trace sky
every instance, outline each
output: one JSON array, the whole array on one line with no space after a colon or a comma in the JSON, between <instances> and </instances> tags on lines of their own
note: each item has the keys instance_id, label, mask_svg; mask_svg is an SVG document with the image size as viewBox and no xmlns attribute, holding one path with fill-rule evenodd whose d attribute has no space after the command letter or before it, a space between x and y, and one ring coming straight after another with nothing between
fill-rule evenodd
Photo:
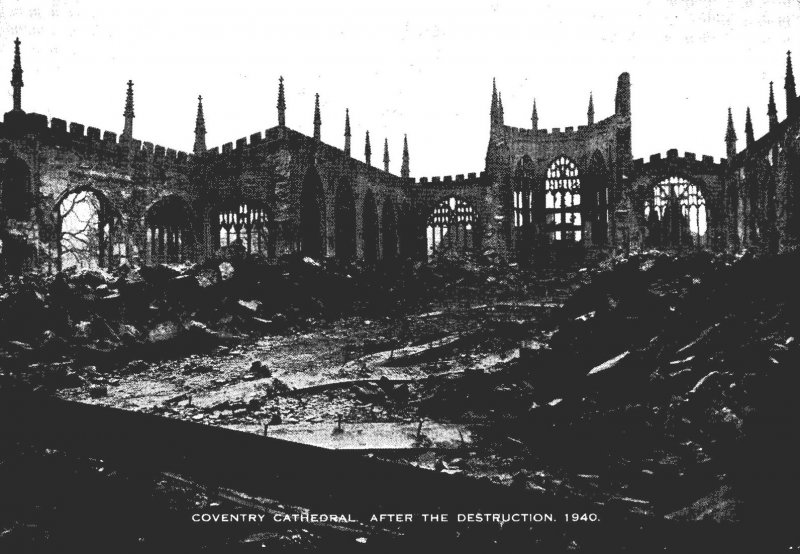
<instances>
[{"instance_id":1,"label":"sky","mask_svg":"<svg viewBox=\"0 0 800 554\"><path fill-rule=\"evenodd\" d=\"M403 134L408 133L412 177L481 172L487 147L492 78L497 78L508 126L529 127L533 98L537 101L540 129L585 125L589 93L593 92L597 121L612 114L617 76L625 70L632 75L632 134L634 158L673 149L723 157L727 110L731 106L742 149L746 106L752 109L756 136L766 132L769 81L774 79L779 118L785 117L784 84L786 50L795 49L800 72L800 0L552 0L488 1L268 0L182 1L0 0L0 76L5 72L6 94L0 94L0 114L12 108L10 80L15 36L22 40L24 110L121 133L127 79L135 81L134 137L180 150L191 151L198 94L203 94L209 148L277 125L276 99L279 75L285 78L288 127L312 135L314 94L320 92L323 142L342 147L345 109L350 108L354 156L363 160L364 132L370 130L374 165L381 165L383 137L389 140L392 172L399 173Z\"/></svg>"}]
</instances>

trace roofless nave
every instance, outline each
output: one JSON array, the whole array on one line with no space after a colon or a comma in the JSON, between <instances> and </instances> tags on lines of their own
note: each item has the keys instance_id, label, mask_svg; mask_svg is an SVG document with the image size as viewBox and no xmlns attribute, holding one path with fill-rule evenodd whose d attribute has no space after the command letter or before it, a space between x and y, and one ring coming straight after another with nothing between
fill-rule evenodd
<instances>
[{"instance_id":1,"label":"roofless nave","mask_svg":"<svg viewBox=\"0 0 800 554\"><path fill-rule=\"evenodd\" d=\"M345 114L343 149L322 142L318 97L314 113L314 136L307 136L285 126L286 105L282 78L278 88L277 125L217 148L206 149L202 98L198 103L193 153L189 154L135 139L133 82L128 83L122 134L23 111L20 41L16 39L12 73L13 105L0 126L0 229L2 272L14 273L33 268L112 267L128 260L147 264L201 260L234 243L271 258L295 252L316 258L360 259L371 264L492 250L505 259L537 264L600 254L614 249L683 248L779 250L796 243L798 236L797 200L800 177L800 110L789 53L785 73L786 119L779 121L771 83L768 102L769 132L756 140L747 108L744 150L738 151L731 110L725 137L728 159L719 161L673 150L645 161L631 159L631 79L626 72L618 77L613 114L596 122L593 100L589 102L586 125L549 130L539 129L535 102L529 129L505 125L502 95L493 86L485 171L477 174L411 179L408 144L404 138L400 176L391 173L388 141L384 140L382 167L372 166L372 146L367 132L363 161L352 156L349 113Z\"/></svg>"}]
</instances>

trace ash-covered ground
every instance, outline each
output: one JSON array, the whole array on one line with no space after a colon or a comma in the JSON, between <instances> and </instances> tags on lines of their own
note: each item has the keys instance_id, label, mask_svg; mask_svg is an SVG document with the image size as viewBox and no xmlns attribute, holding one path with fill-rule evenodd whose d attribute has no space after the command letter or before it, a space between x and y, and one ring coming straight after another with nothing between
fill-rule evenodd
<instances>
[{"instance_id":1,"label":"ash-covered ground","mask_svg":"<svg viewBox=\"0 0 800 554\"><path fill-rule=\"evenodd\" d=\"M798 542L791 503L798 489L792 445L797 441L797 254L768 257L651 252L590 266L530 271L492 261L453 260L376 270L296 258L270 265L259 259L231 256L188 267L123 268L114 274L87 271L6 281L0 293L2 390L33 390L58 397L361 453L368 457L482 479L571 505L594 505L601 522L584 521L544 535L535 526L454 526L436 534L435 543L508 546L521 542L544 551L651 550L703 545L733 548L771 544L784 550ZM168 516L185 510L241 506L247 491L220 491L170 475L138 475L134 468L105 463L47 449L43 444L4 444L0 477L14 492L3 503L1 543L72 544L60 520L70 497L51 490L102 489L110 471L117 491L112 504ZM405 535L426 541L425 531L397 526L300 526L193 534L190 527L174 524L168 534L177 545L188 532L193 548L236 544L293 545L317 550L335 542L352 546L400 544ZM117 536L120 544L152 542L166 532L163 526L133 523ZM265 498L248 501L261 511L292 510ZM38 497L26 485L47 474Z\"/></svg>"}]
</instances>

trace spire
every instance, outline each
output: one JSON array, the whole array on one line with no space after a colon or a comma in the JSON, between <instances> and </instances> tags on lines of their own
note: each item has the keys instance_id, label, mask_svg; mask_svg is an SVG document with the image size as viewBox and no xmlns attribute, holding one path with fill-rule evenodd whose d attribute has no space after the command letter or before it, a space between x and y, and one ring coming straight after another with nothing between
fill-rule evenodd
<instances>
[{"instance_id":1,"label":"spire","mask_svg":"<svg viewBox=\"0 0 800 554\"><path fill-rule=\"evenodd\" d=\"M735 155L736 153L736 144L737 138L733 123L732 112L730 106L728 110L728 115L727 128L725 137L727 156L730 161Z\"/></svg>"},{"instance_id":2,"label":"spire","mask_svg":"<svg viewBox=\"0 0 800 554\"><path fill-rule=\"evenodd\" d=\"M124 128L120 139L123 141L128 141L132 140L133 134L133 118L135 117L134 113L133 96L133 83L130 79L127 84L127 90L125 107L123 115L124 117Z\"/></svg>"},{"instance_id":3,"label":"spire","mask_svg":"<svg viewBox=\"0 0 800 554\"><path fill-rule=\"evenodd\" d=\"M499 116L499 110L498 94L496 86L496 81L493 77L493 83L491 104L490 113L490 122L492 127L498 124Z\"/></svg>"},{"instance_id":4,"label":"spire","mask_svg":"<svg viewBox=\"0 0 800 554\"><path fill-rule=\"evenodd\" d=\"M587 117L588 125L593 125L594 121L594 117L595 113L594 109L593 96L592 92L590 90L590 96L587 114Z\"/></svg>"},{"instance_id":5,"label":"spire","mask_svg":"<svg viewBox=\"0 0 800 554\"><path fill-rule=\"evenodd\" d=\"M318 92L315 97L314 123L314 139L319 140L321 139L321 120L319 98Z\"/></svg>"},{"instance_id":6,"label":"spire","mask_svg":"<svg viewBox=\"0 0 800 554\"><path fill-rule=\"evenodd\" d=\"M499 123L502 125L504 122L504 110L502 102L502 95L499 91L498 94L498 105Z\"/></svg>"},{"instance_id":7,"label":"spire","mask_svg":"<svg viewBox=\"0 0 800 554\"><path fill-rule=\"evenodd\" d=\"M534 131L538 129L538 115L537 110L536 99L534 99L533 104L532 116L531 118L532 124L532 128Z\"/></svg>"},{"instance_id":8,"label":"spire","mask_svg":"<svg viewBox=\"0 0 800 554\"><path fill-rule=\"evenodd\" d=\"M746 143L747 147L751 146L755 141L750 108L748 107L746 111L746 121L745 125Z\"/></svg>"},{"instance_id":9,"label":"spire","mask_svg":"<svg viewBox=\"0 0 800 554\"><path fill-rule=\"evenodd\" d=\"M20 41L18 36L14 42L15 47L14 54L14 63L12 71L12 78L11 83L13 90L13 111L22 111L21 104L21 89L24 85L22 78L23 71L21 67L20 50L21 41Z\"/></svg>"},{"instance_id":10,"label":"spire","mask_svg":"<svg viewBox=\"0 0 800 554\"><path fill-rule=\"evenodd\" d=\"M285 112L286 108L284 87L283 82L284 80L282 76L280 76L279 81L279 86L277 106L278 112L278 126L285 126Z\"/></svg>"},{"instance_id":11,"label":"spire","mask_svg":"<svg viewBox=\"0 0 800 554\"><path fill-rule=\"evenodd\" d=\"M771 80L770 84L770 88L768 110L767 114L769 117L769 128L771 132L777 126L778 122L776 105L775 102L773 86L773 82Z\"/></svg>"},{"instance_id":12,"label":"spire","mask_svg":"<svg viewBox=\"0 0 800 554\"><path fill-rule=\"evenodd\" d=\"M409 162L409 153L408 148L407 135L404 135L404 142L402 159L401 172L401 177L406 178L410 177Z\"/></svg>"},{"instance_id":13,"label":"spire","mask_svg":"<svg viewBox=\"0 0 800 554\"><path fill-rule=\"evenodd\" d=\"M346 109L345 127L344 134L345 139L344 152L347 157L350 157L351 153L351 133L349 113L349 109Z\"/></svg>"},{"instance_id":14,"label":"spire","mask_svg":"<svg viewBox=\"0 0 800 554\"><path fill-rule=\"evenodd\" d=\"M383 159L384 167L384 171L389 172L389 165L390 159L389 157L388 138L385 138L384 147L384 154Z\"/></svg>"},{"instance_id":15,"label":"spire","mask_svg":"<svg viewBox=\"0 0 800 554\"><path fill-rule=\"evenodd\" d=\"M193 151L196 155L203 154L206 150L206 140L205 142L206 131L202 101L202 96L198 95L198 102L195 131L195 139Z\"/></svg>"},{"instance_id":16,"label":"spire","mask_svg":"<svg viewBox=\"0 0 800 554\"><path fill-rule=\"evenodd\" d=\"M785 85L786 97L786 105L787 117L791 117L797 114L797 94L791 58L791 51L787 51Z\"/></svg>"},{"instance_id":17,"label":"spire","mask_svg":"<svg viewBox=\"0 0 800 554\"><path fill-rule=\"evenodd\" d=\"M364 153L365 157L365 161L368 166L371 165L371 148L369 132L367 129L365 140L365 148Z\"/></svg>"}]
</instances>

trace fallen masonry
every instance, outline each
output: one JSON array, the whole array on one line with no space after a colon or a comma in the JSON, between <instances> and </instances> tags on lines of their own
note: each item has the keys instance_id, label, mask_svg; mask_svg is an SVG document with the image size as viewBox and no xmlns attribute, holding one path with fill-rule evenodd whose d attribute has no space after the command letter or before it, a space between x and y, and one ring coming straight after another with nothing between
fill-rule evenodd
<instances>
[{"instance_id":1,"label":"fallen masonry","mask_svg":"<svg viewBox=\"0 0 800 554\"><path fill-rule=\"evenodd\" d=\"M104 459L113 457L179 474L192 483L228 486L252 495L291 502L305 509L292 514L348 514L367 522L371 514L441 512L444 498L457 525L457 514L473 514L461 524L488 527L504 521L474 519L481 514L553 514L554 531L530 539L547 551L571 544L618 549L690 548L689 528L722 546L749 546L767 530L771 547L792 544L786 532L793 514L781 512L775 499L791 500L797 493L791 449L800 422L794 406L798 361L797 253L769 256L652 252L610 259L596 266L539 273L514 267L449 262L408 268L389 278L294 260L299 277L251 262L226 269L227 278L206 286L215 293L179 300L158 288L209 268L160 269L141 278L162 277L143 289L150 299L144 312L101 310L103 294L89 273L63 277L73 299L57 303L56 281L4 284L0 320L10 330L10 314L30 313L3 345L1 389L6 395L3 433L25 429L29 439ZM278 309L262 286L313 278L314 283L333 281L352 295L345 310L336 295L310 303L295 295L298 309ZM506 528L495 534L457 528L464 545L504 540ZM60 309L79 325L41 329ZM391 530L409 541L430 537L410 526ZM596 525L563 527L571 517L597 517ZM96 444L73 435L99 425ZM112 361L104 350L128 351L129 359ZM537 280L547 278L547 301Z\"/></svg>"}]
</instances>

